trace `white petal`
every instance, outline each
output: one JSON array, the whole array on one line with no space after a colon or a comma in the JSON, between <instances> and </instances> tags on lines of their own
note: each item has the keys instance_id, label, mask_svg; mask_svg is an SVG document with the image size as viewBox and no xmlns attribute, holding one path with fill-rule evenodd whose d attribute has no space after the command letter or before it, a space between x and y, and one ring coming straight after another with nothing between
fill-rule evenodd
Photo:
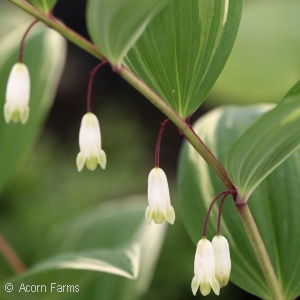
<instances>
[{"instance_id":1,"label":"white petal","mask_svg":"<svg viewBox=\"0 0 300 300\"><path fill-rule=\"evenodd\" d=\"M85 114L82 120L79 135L79 143L80 151L84 157L84 161L88 169L93 171L97 168L98 162L104 170L106 166L106 156L105 152L101 148L101 141L100 126L97 118L94 114L90 113Z\"/></svg>"},{"instance_id":2,"label":"white petal","mask_svg":"<svg viewBox=\"0 0 300 300\"><path fill-rule=\"evenodd\" d=\"M173 208L170 204L170 197L168 185L167 178L163 170L157 167L156 167L149 172L148 181L148 199L149 205L152 211L153 211L152 216L155 223L159 224L163 223L165 219L171 224L173 224L175 220L175 213Z\"/></svg>"},{"instance_id":3,"label":"white petal","mask_svg":"<svg viewBox=\"0 0 300 300\"><path fill-rule=\"evenodd\" d=\"M163 170L159 168L156 167L150 171L148 178L148 197L149 203L153 210L155 210L158 206L161 210L166 207L170 204L170 198L168 185L167 178Z\"/></svg>"},{"instance_id":4,"label":"white petal","mask_svg":"<svg viewBox=\"0 0 300 300\"><path fill-rule=\"evenodd\" d=\"M200 291L204 296L210 293L212 287L215 293L218 295L220 287L218 282L215 276L215 266L214 249L210 241L208 241L205 237L198 242L195 256L194 269L195 277L199 278L200 284Z\"/></svg>"}]
</instances>

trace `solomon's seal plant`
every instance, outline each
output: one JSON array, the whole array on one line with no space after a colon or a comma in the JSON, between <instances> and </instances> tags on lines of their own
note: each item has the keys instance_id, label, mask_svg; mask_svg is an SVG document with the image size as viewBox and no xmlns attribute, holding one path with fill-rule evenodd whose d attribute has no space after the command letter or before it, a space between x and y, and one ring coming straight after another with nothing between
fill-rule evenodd
<instances>
[{"instance_id":1,"label":"solomon's seal plant","mask_svg":"<svg viewBox=\"0 0 300 300\"><path fill-rule=\"evenodd\" d=\"M97 72L105 65L131 85L162 112L168 118L161 125L156 142L154 166L148 177L148 203L131 201L124 209L124 202L109 208L92 209L92 214L85 215L84 210L76 210L84 215L64 229L61 238L58 233L50 237L64 244L56 252L43 256L48 258L38 262L27 269L18 254L0 232L0 251L19 276L9 278L9 282L30 281L34 275L76 271L108 273L137 281L133 283L115 284L113 275L106 281L101 277L82 277L82 282L93 291L80 288L82 299L99 299L100 295L115 295L116 287L122 291L120 298L137 299L147 290L167 225L175 222L175 210L171 204L168 179L159 162L160 149L164 128L170 122L176 126L179 134L186 140L180 155L178 174L179 198L181 205L179 213L172 194L172 203L176 209L176 229L180 215L196 248L192 292L195 296L199 288L204 297L213 290L216 295L231 281L245 290L263 299L294 299L300 295L299 272L300 259L297 250L300 246L299 232L300 209L298 183L300 164L299 152L300 140L300 81L295 84L277 105L260 105L244 108L229 106L218 108L201 117L195 125L190 125L190 117L202 104L224 67L235 41L242 13L243 0L87 0L86 23L91 41L86 39L57 19L53 10L56 0L7 0L35 17L25 32L0 30L0 43L7 46L0 50L0 75L8 79L5 94L3 89L4 120L0 132L1 149L12 156L0 170L1 185L12 175L15 162L20 162L29 147L20 151L15 142L25 143L28 135L36 136L51 99L44 106L39 99L53 96L61 69L63 53L54 39L43 37L55 31L99 60L89 77L86 102L87 108L81 119L79 134L79 151L76 161L78 172L85 167L93 171L100 165L103 170L107 167L106 153L110 151L108 147L103 150L99 121L107 126L101 117L103 111L97 112L91 106L93 80ZM300 12L300 5L295 1L285 2L277 1L271 5L283 14L289 6L288 18L294 10ZM4 122L26 124L30 109L30 122L25 126L4 126ZM0 28L7 26L0 7ZM284 249L291 235L295 237L289 249ZM134 182L130 175L121 177L123 182ZM172 180L168 170L164 168L167 172L172 193ZM280 29L272 31L272 36L284 32ZM10 71L1 60L5 61L8 57ZM34 31L30 29L38 22L42 23ZM26 58L22 59L26 40ZM111 223L118 224L114 229L109 230ZM284 35L287 40L293 29ZM85 171L77 175L84 179ZM146 192L146 179L143 175L145 185L142 189ZM182 256L178 253L174 263ZM88 176L97 176L97 171ZM16 63L16 52L20 57ZM120 192L114 188L114 195ZM287 266L287 258L292 264ZM221 236L221 218L223 223ZM298 26L293 31L298 32Z\"/></svg>"}]
</instances>

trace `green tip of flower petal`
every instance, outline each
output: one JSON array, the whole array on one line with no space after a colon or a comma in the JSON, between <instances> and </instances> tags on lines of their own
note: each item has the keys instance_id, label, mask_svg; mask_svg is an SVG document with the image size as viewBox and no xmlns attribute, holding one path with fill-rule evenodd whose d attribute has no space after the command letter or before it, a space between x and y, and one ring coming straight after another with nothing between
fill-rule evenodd
<instances>
[{"instance_id":1,"label":"green tip of flower petal","mask_svg":"<svg viewBox=\"0 0 300 300\"><path fill-rule=\"evenodd\" d=\"M219 295L220 291L220 287L219 283L216 278L213 278L212 283L211 281L211 286L213 290L216 295Z\"/></svg>"},{"instance_id":2,"label":"green tip of flower petal","mask_svg":"<svg viewBox=\"0 0 300 300\"><path fill-rule=\"evenodd\" d=\"M199 285L199 279L198 281L195 275L192 280L191 286L193 294L196 295Z\"/></svg>"},{"instance_id":3,"label":"green tip of flower petal","mask_svg":"<svg viewBox=\"0 0 300 300\"><path fill-rule=\"evenodd\" d=\"M218 282L219 280L220 287L224 287L228 284L229 280L229 278L228 277L224 277L221 279L217 278Z\"/></svg>"},{"instance_id":4,"label":"green tip of flower petal","mask_svg":"<svg viewBox=\"0 0 300 300\"><path fill-rule=\"evenodd\" d=\"M162 224L164 222L165 218L162 211L158 210L157 211L153 211L153 219L156 224Z\"/></svg>"},{"instance_id":5,"label":"green tip of flower petal","mask_svg":"<svg viewBox=\"0 0 300 300\"><path fill-rule=\"evenodd\" d=\"M4 117L7 124L9 124L11 119L11 112L7 104L7 102L4 106Z\"/></svg>"},{"instance_id":6,"label":"green tip of flower petal","mask_svg":"<svg viewBox=\"0 0 300 300\"><path fill-rule=\"evenodd\" d=\"M89 170L93 171L97 168L98 162L98 158L96 157L87 157L85 160L86 166Z\"/></svg>"},{"instance_id":7,"label":"green tip of flower petal","mask_svg":"<svg viewBox=\"0 0 300 300\"><path fill-rule=\"evenodd\" d=\"M29 117L29 107L25 107L27 108L24 108L23 112L21 113L20 114L21 123L24 125L27 121Z\"/></svg>"},{"instance_id":8,"label":"green tip of flower petal","mask_svg":"<svg viewBox=\"0 0 300 300\"><path fill-rule=\"evenodd\" d=\"M98 162L103 170L106 168L107 161L105 152L101 149L98 156Z\"/></svg>"},{"instance_id":9,"label":"green tip of flower petal","mask_svg":"<svg viewBox=\"0 0 300 300\"><path fill-rule=\"evenodd\" d=\"M19 122L21 118L20 119L20 115L19 111L15 110L13 112L12 110L11 117L12 118L10 118L13 123L17 123Z\"/></svg>"},{"instance_id":10,"label":"green tip of flower petal","mask_svg":"<svg viewBox=\"0 0 300 300\"><path fill-rule=\"evenodd\" d=\"M153 217L153 212L151 208L150 207L149 205L146 209L145 216L147 223L150 225L152 221Z\"/></svg>"},{"instance_id":11,"label":"green tip of flower petal","mask_svg":"<svg viewBox=\"0 0 300 300\"><path fill-rule=\"evenodd\" d=\"M82 153L80 151L77 156L76 162L79 173L83 168L84 166L84 157Z\"/></svg>"},{"instance_id":12,"label":"green tip of flower petal","mask_svg":"<svg viewBox=\"0 0 300 300\"><path fill-rule=\"evenodd\" d=\"M174 224L175 218L175 213L174 208L170 205L169 205L164 213L165 219L168 220L166 221L172 225Z\"/></svg>"},{"instance_id":13,"label":"green tip of flower petal","mask_svg":"<svg viewBox=\"0 0 300 300\"><path fill-rule=\"evenodd\" d=\"M205 296L209 294L211 290L211 286L209 282L205 281L201 281L203 282L200 282L200 291L203 296Z\"/></svg>"}]
</instances>

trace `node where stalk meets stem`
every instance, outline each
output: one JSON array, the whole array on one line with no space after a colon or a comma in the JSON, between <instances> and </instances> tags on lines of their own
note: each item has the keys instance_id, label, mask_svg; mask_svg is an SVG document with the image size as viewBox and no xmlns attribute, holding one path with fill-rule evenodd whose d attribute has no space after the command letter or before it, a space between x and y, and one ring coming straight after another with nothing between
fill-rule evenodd
<instances>
[{"instance_id":1,"label":"node where stalk meets stem","mask_svg":"<svg viewBox=\"0 0 300 300\"><path fill-rule=\"evenodd\" d=\"M159 160L160 146L162 137L165 127L170 121L171 120L167 119L162 123L161 122L161 127L159 132L156 145L155 158L155 167L159 167Z\"/></svg>"},{"instance_id":2,"label":"node where stalk meets stem","mask_svg":"<svg viewBox=\"0 0 300 300\"><path fill-rule=\"evenodd\" d=\"M33 21L29 26L24 34L24 35L21 41L20 49L19 54L19 58L18 60L20 63L23 62L23 54L24 50L25 40L29 32L34 25L38 22L39 22L39 19L37 19Z\"/></svg>"},{"instance_id":3,"label":"node where stalk meets stem","mask_svg":"<svg viewBox=\"0 0 300 300\"><path fill-rule=\"evenodd\" d=\"M108 64L108 61L104 61L100 63L92 70L92 72L90 74L88 86L87 97L87 112L91 112L91 99L92 87L94 79L95 76L98 70L104 65Z\"/></svg>"}]
</instances>

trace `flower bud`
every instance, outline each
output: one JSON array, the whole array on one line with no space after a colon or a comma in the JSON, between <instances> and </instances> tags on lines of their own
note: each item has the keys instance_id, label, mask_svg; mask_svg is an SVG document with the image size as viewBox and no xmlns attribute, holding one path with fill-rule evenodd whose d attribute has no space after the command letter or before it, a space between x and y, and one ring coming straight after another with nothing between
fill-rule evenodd
<instances>
[{"instance_id":1,"label":"flower bud","mask_svg":"<svg viewBox=\"0 0 300 300\"><path fill-rule=\"evenodd\" d=\"M203 238L198 242L195 256L194 267L194 272L195 276L193 278L191 286L194 295L196 295L198 289L200 286L200 291L204 297L209 294L212 288L216 295L219 295L220 287L219 283L215 277L215 262L214 249L211 242L206 239L207 238Z\"/></svg>"},{"instance_id":2,"label":"flower bud","mask_svg":"<svg viewBox=\"0 0 300 300\"><path fill-rule=\"evenodd\" d=\"M153 219L155 223L160 224L165 220L171 224L173 224L175 220L175 212L173 208L170 203L170 197L168 185L167 178L163 170L157 167L156 167L149 172L148 181L148 197L149 205L146 210L145 216L149 225Z\"/></svg>"},{"instance_id":3,"label":"flower bud","mask_svg":"<svg viewBox=\"0 0 300 300\"><path fill-rule=\"evenodd\" d=\"M18 62L13 67L10 73L7 85L6 92L6 101L4 107L4 115L6 123L12 122L16 123L21 121L22 124L25 124L28 119L29 115L29 109L30 85L30 78L28 69L24 63Z\"/></svg>"},{"instance_id":4,"label":"flower bud","mask_svg":"<svg viewBox=\"0 0 300 300\"><path fill-rule=\"evenodd\" d=\"M222 287L226 286L229 280L231 268L231 264L229 246L228 242L226 238L220 235L218 235L213 238L212 243L214 251L216 266L216 277L221 287Z\"/></svg>"},{"instance_id":5,"label":"flower bud","mask_svg":"<svg viewBox=\"0 0 300 300\"><path fill-rule=\"evenodd\" d=\"M76 164L79 171L83 170L84 163L89 170L95 170L99 163L103 170L106 166L106 156L105 152L101 148L101 139L100 128L99 123L97 118L94 114L89 112L90 113L85 114L82 120L79 135L79 141L80 151L77 157Z\"/></svg>"}]
</instances>

